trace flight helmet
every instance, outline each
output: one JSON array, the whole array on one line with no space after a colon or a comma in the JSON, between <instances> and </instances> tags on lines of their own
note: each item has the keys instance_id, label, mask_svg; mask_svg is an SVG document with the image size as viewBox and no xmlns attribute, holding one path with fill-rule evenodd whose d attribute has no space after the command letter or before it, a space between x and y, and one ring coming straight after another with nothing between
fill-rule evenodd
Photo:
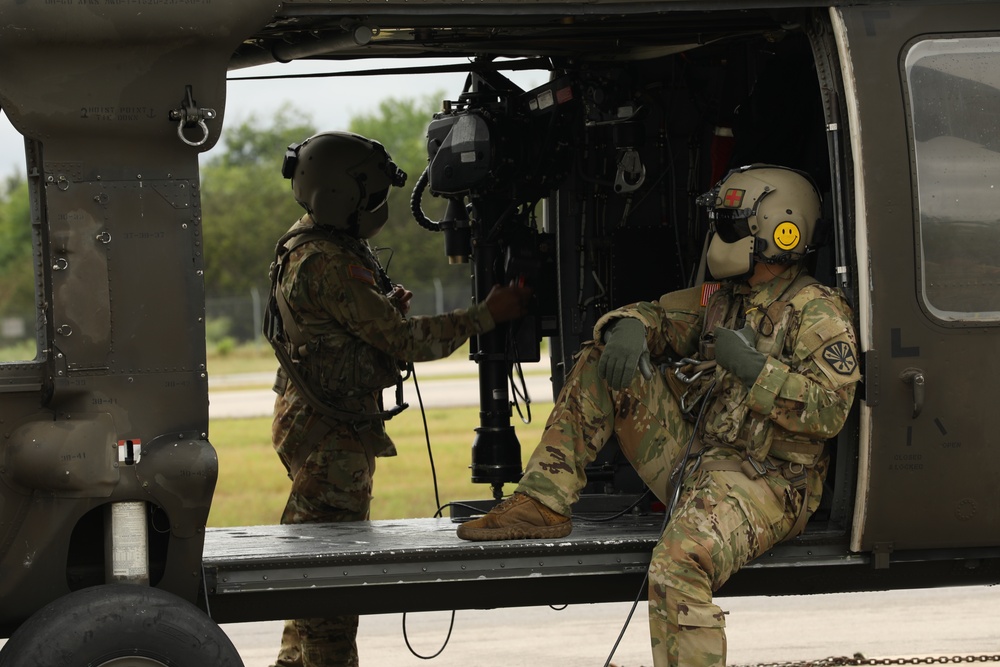
<instances>
[{"instance_id":1,"label":"flight helmet","mask_svg":"<svg viewBox=\"0 0 1000 667\"><path fill-rule=\"evenodd\" d=\"M820 195L814 181L803 172L774 165L754 164L732 170L710 191L698 199L699 204L707 207L713 233L707 256L709 269L715 278L743 277L751 273L756 262L779 264L795 263L815 249L813 244L821 213Z\"/></svg>"},{"instance_id":2,"label":"flight helmet","mask_svg":"<svg viewBox=\"0 0 1000 667\"><path fill-rule=\"evenodd\" d=\"M355 134L343 132L323 132L315 135L298 144L291 144L286 151L282 168L283 177L291 179L292 192L296 200L312 217L316 225L344 231L357 238L371 238L381 230L388 218L387 198L391 186L403 187L407 175L394 163L386 150L380 143Z\"/></svg>"}]
</instances>

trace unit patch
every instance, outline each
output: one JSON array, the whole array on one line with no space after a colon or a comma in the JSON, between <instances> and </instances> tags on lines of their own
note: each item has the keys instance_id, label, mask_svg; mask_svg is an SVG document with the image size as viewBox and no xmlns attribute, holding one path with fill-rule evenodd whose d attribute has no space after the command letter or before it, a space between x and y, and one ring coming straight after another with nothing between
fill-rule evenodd
<instances>
[{"instance_id":1,"label":"unit patch","mask_svg":"<svg viewBox=\"0 0 1000 667\"><path fill-rule=\"evenodd\" d=\"M739 208L742 204L745 193L745 189L728 188L725 194L723 202L724 206L728 208Z\"/></svg>"},{"instance_id":2,"label":"unit patch","mask_svg":"<svg viewBox=\"0 0 1000 667\"><path fill-rule=\"evenodd\" d=\"M838 374L845 375L849 375L853 374L857 367L857 361L853 351L848 343L842 341L838 341L830 344L823 350L822 357Z\"/></svg>"},{"instance_id":3,"label":"unit patch","mask_svg":"<svg viewBox=\"0 0 1000 667\"><path fill-rule=\"evenodd\" d=\"M361 281L374 286L376 283L374 273L372 270L359 265L350 264L348 268L348 273L350 277Z\"/></svg>"}]
</instances>

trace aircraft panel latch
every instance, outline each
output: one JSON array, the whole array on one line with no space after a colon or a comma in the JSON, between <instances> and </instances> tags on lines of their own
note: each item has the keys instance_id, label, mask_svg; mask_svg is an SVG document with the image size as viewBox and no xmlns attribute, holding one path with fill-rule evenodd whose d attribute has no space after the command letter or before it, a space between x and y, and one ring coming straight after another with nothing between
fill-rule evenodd
<instances>
[{"instance_id":1,"label":"aircraft panel latch","mask_svg":"<svg viewBox=\"0 0 1000 667\"><path fill-rule=\"evenodd\" d=\"M913 396L913 407L912 418L917 418L921 412L924 404L926 379L923 371L916 368L906 368L900 375L900 379L906 383L911 385Z\"/></svg>"}]
</instances>

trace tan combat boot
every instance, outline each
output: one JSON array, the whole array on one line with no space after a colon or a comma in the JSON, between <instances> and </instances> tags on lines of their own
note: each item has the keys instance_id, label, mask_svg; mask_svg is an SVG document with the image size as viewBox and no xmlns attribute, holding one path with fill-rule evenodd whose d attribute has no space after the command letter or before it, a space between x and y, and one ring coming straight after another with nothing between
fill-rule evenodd
<instances>
[{"instance_id":1,"label":"tan combat boot","mask_svg":"<svg viewBox=\"0 0 1000 667\"><path fill-rule=\"evenodd\" d=\"M514 493L483 516L460 525L457 530L457 536L462 539L473 541L558 538L568 535L572 529L571 519L550 509L531 497L521 493Z\"/></svg>"}]
</instances>

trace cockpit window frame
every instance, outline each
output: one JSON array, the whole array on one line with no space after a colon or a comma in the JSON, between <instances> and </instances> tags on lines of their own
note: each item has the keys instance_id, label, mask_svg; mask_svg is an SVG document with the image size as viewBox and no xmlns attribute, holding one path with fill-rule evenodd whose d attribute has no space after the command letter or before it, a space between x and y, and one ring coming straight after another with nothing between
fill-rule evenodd
<instances>
[{"instance_id":1,"label":"cockpit window frame","mask_svg":"<svg viewBox=\"0 0 1000 667\"><path fill-rule=\"evenodd\" d=\"M1000 252L1000 215L989 219L989 211L1000 212L1000 114L994 114L993 125L998 143L992 147L978 141L989 134L989 128L974 125L989 116L965 105L946 105L948 87L941 85L942 79L950 80L953 90L973 98L987 91L1000 102L1000 36L992 34L925 35L908 43L901 53L900 65L909 140L913 203L917 297L921 308L931 320L949 327L1000 326ZM997 275L993 290L988 292L990 275ZM964 136L934 133L948 130ZM989 262L990 248L996 259Z\"/></svg>"}]
</instances>

